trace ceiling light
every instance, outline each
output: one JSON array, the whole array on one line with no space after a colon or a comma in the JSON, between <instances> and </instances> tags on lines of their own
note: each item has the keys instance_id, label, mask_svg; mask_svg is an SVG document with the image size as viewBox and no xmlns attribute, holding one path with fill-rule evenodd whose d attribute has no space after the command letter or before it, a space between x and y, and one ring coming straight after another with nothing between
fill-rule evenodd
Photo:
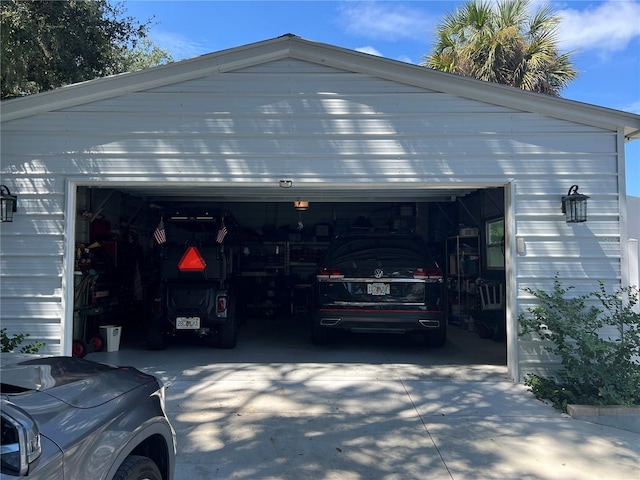
<instances>
[{"instance_id":1,"label":"ceiling light","mask_svg":"<svg viewBox=\"0 0 640 480\"><path fill-rule=\"evenodd\" d=\"M298 200L293 202L294 206L295 209L299 211L304 211L308 209L309 207L309 203L308 201L304 201Z\"/></svg>"}]
</instances>

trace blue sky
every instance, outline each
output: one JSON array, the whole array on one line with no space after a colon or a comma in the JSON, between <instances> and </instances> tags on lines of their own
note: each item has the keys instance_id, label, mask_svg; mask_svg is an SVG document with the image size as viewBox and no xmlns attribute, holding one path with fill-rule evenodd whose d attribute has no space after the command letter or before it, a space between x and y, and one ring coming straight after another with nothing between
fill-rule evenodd
<instances>
[{"instance_id":1,"label":"blue sky","mask_svg":"<svg viewBox=\"0 0 640 480\"><path fill-rule=\"evenodd\" d=\"M178 60L274 38L289 32L307 39L407 62L419 64L432 48L436 24L463 2L427 0L417 1L243 1L129 0L125 2L127 14L141 21L154 18L149 37ZM563 51L572 51L574 66L579 70L580 77L560 94L564 98L615 109L640 114L640 0L608 0L600 1L567 0L546 2L563 18L559 32L560 45ZM627 144L627 194L640 197L640 139ZM535 9L544 2L532 0L531 5Z\"/></svg>"}]
</instances>

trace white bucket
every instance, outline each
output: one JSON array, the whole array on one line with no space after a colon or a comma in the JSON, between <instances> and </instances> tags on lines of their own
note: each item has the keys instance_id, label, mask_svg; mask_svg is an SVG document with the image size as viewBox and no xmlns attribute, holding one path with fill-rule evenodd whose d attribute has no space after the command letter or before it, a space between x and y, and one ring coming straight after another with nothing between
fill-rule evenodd
<instances>
[{"instance_id":1,"label":"white bucket","mask_svg":"<svg viewBox=\"0 0 640 480\"><path fill-rule=\"evenodd\" d=\"M114 352L119 350L119 347L122 327L114 325L107 325L105 326L100 326L101 331L103 339L105 340L108 352Z\"/></svg>"}]
</instances>

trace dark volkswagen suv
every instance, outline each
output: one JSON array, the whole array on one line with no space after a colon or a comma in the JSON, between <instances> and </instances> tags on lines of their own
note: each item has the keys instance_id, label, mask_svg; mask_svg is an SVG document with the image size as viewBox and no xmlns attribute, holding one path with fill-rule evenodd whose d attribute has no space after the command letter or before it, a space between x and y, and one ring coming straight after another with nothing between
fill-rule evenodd
<instances>
[{"instance_id":1,"label":"dark volkswagen suv","mask_svg":"<svg viewBox=\"0 0 640 480\"><path fill-rule=\"evenodd\" d=\"M316 345L328 342L330 330L342 329L354 332L402 333L423 333L427 346L442 347L446 341L445 285L442 270L432 258L422 238L418 235L393 233L369 234L348 234L335 237L317 271L314 284L312 319L312 340Z\"/></svg>"}]
</instances>

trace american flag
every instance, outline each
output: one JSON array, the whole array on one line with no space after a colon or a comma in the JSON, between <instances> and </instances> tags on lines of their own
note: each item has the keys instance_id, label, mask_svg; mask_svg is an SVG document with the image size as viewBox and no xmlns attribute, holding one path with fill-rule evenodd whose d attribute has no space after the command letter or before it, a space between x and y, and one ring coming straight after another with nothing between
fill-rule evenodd
<instances>
[{"instance_id":1,"label":"american flag","mask_svg":"<svg viewBox=\"0 0 640 480\"><path fill-rule=\"evenodd\" d=\"M164 229L164 224L162 219L160 219L160 221L153 234L154 238L157 243L157 244L161 245L167 242L165 228Z\"/></svg>"},{"instance_id":2,"label":"american flag","mask_svg":"<svg viewBox=\"0 0 640 480\"><path fill-rule=\"evenodd\" d=\"M223 218L221 226L217 234L216 241L217 243L222 244L226 235L228 231L224 223L224 219Z\"/></svg>"}]
</instances>

